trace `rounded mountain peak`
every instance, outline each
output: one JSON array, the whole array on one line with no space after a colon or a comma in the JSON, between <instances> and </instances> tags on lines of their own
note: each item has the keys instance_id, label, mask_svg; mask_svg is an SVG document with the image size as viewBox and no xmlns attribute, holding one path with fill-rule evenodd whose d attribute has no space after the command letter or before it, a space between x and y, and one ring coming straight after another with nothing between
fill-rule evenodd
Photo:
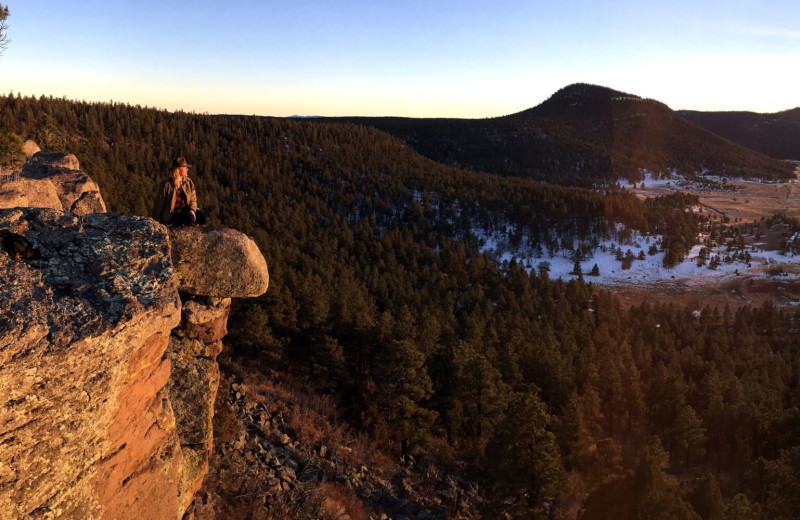
<instances>
[{"instance_id":1,"label":"rounded mountain peak","mask_svg":"<svg viewBox=\"0 0 800 520\"><path fill-rule=\"evenodd\" d=\"M670 109L662 103L632 94L619 91L606 87L584 83L575 83L560 89L539 105L510 117L527 117L575 120L592 119L604 119L624 112L644 110L649 112L654 110L659 113L671 113Z\"/></svg>"}]
</instances>

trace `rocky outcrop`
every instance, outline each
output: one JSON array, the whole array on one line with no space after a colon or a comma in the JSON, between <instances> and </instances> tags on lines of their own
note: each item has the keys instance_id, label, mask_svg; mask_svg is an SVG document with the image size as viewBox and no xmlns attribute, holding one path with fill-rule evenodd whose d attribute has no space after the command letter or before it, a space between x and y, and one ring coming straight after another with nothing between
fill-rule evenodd
<instances>
[{"instance_id":1,"label":"rocky outcrop","mask_svg":"<svg viewBox=\"0 0 800 520\"><path fill-rule=\"evenodd\" d=\"M0 187L0 208L29 207L49 208L69 211L81 215L106 212L105 204L97 186L89 176L81 170L77 158L70 154L36 152L23 167L19 178Z\"/></svg>"},{"instance_id":2,"label":"rocky outcrop","mask_svg":"<svg viewBox=\"0 0 800 520\"><path fill-rule=\"evenodd\" d=\"M214 420L217 431L209 474L190 508L195 520L209 520L233 518L322 518L327 519L368 518L372 520L403 519L432 520L481 518L479 510L485 497L477 484L449 468L438 467L432 459L417 461L410 457L398 459L379 452L379 446L368 446L366 439L347 429L331 402L285 374L241 369L237 363L224 363L224 372Z\"/></svg>"},{"instance_id":3,"label":"rocky outcrop","mask_svg":"<svg viewBox=\"0 0 800 520\"><path fill-rule=\"evenodd\" d=\"M171 402L174 404L176 422L183 459L181 478L177 489L179 502L184 511L200 488L207 472L210 452L213 446L213 405L219 385L220 375L216 357L222 351L222 341L209 344L183 337L178 332L170 338L169 356L172 363L173 373L168 389Z\"/></svg>"},{"instance_id":4,"label":"rocky outcrop","mask_svg":"<svg viewBox=\"0 0 800 520\"><path fill-rule=\"evenodd\" d=\"M206 475L213 437L212 426L214 403L220 377L216 359L221 350L232 297L259 296L268 286L267 264L252 240L235 230L212 228L169 229L148 218L107 214L96 186L80 169L74 156L37 153L26 167L23 179L3 185L4 189L19 182L13 209L3 209L0 195L0 232L4 243L0 253L0 518L129 519L180 519ZM20 204L41 205L46 199L55 208L19 208Z\"/></svg>"},{"instance_id":5,"label":"rocky outcrop","mask_svg":"<svg viewBox=\"0 0 800 520\"><path fill-rule=\"evenodd\" d=\"M19 262L0 251L0 510L5 518L173 518L180 513L176 490L180 476L182 458L172 410L164 388L170 376L170 362L164 356L171 330L180 322L180 302L171 267L165 227L149 219L103 214L81 217L49 209L18 209L0 211L0 228L25 237L36 251L32 258Z\"/></svg>"},{"instance_id":6,"label":"rocky outcrop","mask_svg":"<svg viewBox=\"0 0 800 520\"><path fill-rule=\"evenodd\" d=\"M172 260L184 302L180 327L173 330L169 345L169 355L172 362L173 375L168 386L170 398L176 411L176 421L184 462L178 500L187 508L201 486L208 469L209 456L213 448L213 432L212 423L215 400L219 384L219 370L215 359L222 349L221 340L227 332L227 321L230 311L230 298L256 296L264 293L268 286L268 272L265 259L251 238L233 229L188 227L170 229Z\"/></svg>"}]
</instances>

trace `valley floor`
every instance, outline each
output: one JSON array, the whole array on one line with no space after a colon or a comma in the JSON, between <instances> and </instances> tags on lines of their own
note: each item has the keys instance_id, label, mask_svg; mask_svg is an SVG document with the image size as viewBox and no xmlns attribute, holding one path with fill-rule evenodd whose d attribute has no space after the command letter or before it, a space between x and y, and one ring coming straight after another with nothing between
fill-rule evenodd
<instances>
[{"instance_id":1,"label":"valley floor","mask_svg":"<svg viewBox=\"0 0 800 520\"><path fill-rule=\"evenodd\" d=\"M783 232L782 228L770 231L763 237L748 237L749 262L735 260L710 267L708 261L698 262L703 244L695 245L684 260L670 270L663 267L664 252L648 254L650 245L658 242L661 237L633 234L625 240L608 239L601 242L590 258L581 262L581 273L586 281L613 290L633 304L646 301L673 302L695 306L757 304L770 300L778 306L800 306L800 257L791 253L780 254L777 245ZM758 222L777 213L796 218L800 216L800 166L797 170L798 180L787 183L764 183L713 179L710 187L678 177L670 179L655 179L648 175L643 183L625 186L634 191L639 198L661 196L677 191L697 195L701 201L694 211L713 214L719 219L726 217L735 222ZM547 269L551 279L561 278L567 280L577 276L571 252L566 250L553 254L534 254L521 248L513 248L496 232L479 235L484 242L483 250L500 263L514 258L528 269ZM619 248L639 257L625 269L613 251ZM707 259L717 256L722 259L731 253L724 246L709 248ZM595 265L599 274L590 275ZM700 243L707 237L700 235Z\"/></svg>"},{"instance_id":2,"label":"valley floor","mask_svg":"<svg viewBox=\"0 0 800 520\"><path fill-rule=\"evenodd\" d=\"M687 192L698 196L702 205L709 211L745 222L756 222L762 218L778 213L795 218L800 217L800 166L795 169L797 180L784 183L713 179L725 188L720 190L681 178L665 179L654 179L650 176L641 184L625 186L634 191L639 198L654 197L677 191Z\"/></svg>"}]
</instances>

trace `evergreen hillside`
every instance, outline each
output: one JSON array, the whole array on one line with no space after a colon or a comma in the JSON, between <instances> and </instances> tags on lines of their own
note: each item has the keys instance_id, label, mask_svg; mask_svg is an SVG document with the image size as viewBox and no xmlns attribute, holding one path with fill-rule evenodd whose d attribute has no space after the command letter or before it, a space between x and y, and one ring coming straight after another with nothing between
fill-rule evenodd
<instances>
[{"instance_id":1,"label":"evergreen hillside","mask_svg":"<svg viewBox=\"0 0 800 520\"><path fill-rule=\"evenodd\" d=\"M777 159L800 161L800 107L789 110L768 114L749 112L706 112L682 110L677 113L683 117L706 129L741 145Z\"/></svg>"},{"instance_id":2,"label":"evergreen hillside","mask_svg":"<svg viewBox=\"0 0 800 520\"><path fill-rule=\"evenodd\" d=\"M662 103L598 86L576 84L561 89L537 107L507 116L485 119L424 119L363 117L355 118L335 118L331 120L356 122L388 131L424 155L444 163L505 175L545 180L563 184L588 186L624 178L639 180L642 168L662 175L674 170L688 177L702 172L729 177L780 179L792 178L793 168L730 142L699 127L675 113Z\"/></svg>"},{"instance_id":3,"label":"evergreen hillside","mask_svg":"<svg viewBox=\"0 0 800 520\"><path fill-rule=\"evenodd\" d=\"M405 449L421 459L435 460L480 482L484 518L616 518L718 518L707 511L731 511L725 518L791 519L800 516L795 494L800 482L800 315L770 306L717 310L648 305L624 308L616 297L578 279L567 282L522 267L515 260L499 265L479 250L477 232L512 225L521 241L573 237L587 242L624 224L633 229L659 232L677 253L695 238L699 218L685 208L696 201L682 193L643 202L624 191L596 191L541 184L528 178L493 175L452 166L423 157L388 132L342 122L173 113L119 104L89 104L58 99L0 96L0 132L35 138L44 149L74 152L99 186L111 211L146 215L160 178L175 155L185 155L194 166L190 173L213 223L237 228L255 237L270 268L270 290L254 303L240 303L232 317L229 349L251 364L287 371L333 397L348 422L399 455ZM499 119L512 128L514 119L553 123L553 119L522 114ZM580 136L574 114L563 123L565 134ZM582 140L588 159L602 156Z\"/></svg>"}]
</instances>

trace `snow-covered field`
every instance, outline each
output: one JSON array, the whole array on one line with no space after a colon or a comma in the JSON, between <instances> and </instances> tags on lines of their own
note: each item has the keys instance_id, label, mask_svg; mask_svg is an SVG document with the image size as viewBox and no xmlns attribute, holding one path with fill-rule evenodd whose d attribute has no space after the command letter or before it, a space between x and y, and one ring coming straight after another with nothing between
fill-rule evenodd
<instances>
[{"instance_id":1,"label":"snow-covered field","mask_svg":"<svg viewBox=\"0 0 800 520\"><path fill-rule=\"evenodd\" d=\"M707 262L702 266L698 266L698 257L703 246L695 245L686 259L671 269L663 268L663 251L651 256L647 254L650 245L660 241L660 236L644 236L634 233L628 243L620 244L612 240L603 241L593 253L593 257L581 262L581 271L585 280L599 285L644 287L660 282L669 281L700 285L734 278L745 274L760 277L768 277L766 270L769 266L791 265L800 266L800 257L782 255L776 251L764 251L747 247L751 256L749 268L743 261L720 262L718 267L711 269ZM513 250L500 234L475 234L484 241L483 250L499 263L516 258L525 268L538 270L542 262L548 262L550 278L568 279L578 277L573 273L574 261L570 256L571 251L561 251L551 256L545 248L540 258L524 250ZM636 258L644 250L645 260L633 260L630 269L623 269L622 264L611 251L612 247L617 250L620 246L626 252L630 249ZM707 258L719 255L721 260L727 254L723 248L712 248ZM589 275L595 263L600 271L598 276ZM800 275L789 274L784 276L799 279Z\"/></svg>"},{"instance_id":2,"label":"snow-covered field","mask_svg":"<svg viewBox=\"0 0 800 520\"><path fill-rule=\"evenodd\" d=\"M661 282L671 282L685 286L701 286L740 278L773 278L778 272L781 280L800 280L800 256L781 254L777 251L763 251L764 243L750 244L736 256L743 257L745 249L749 255L749 263L741 259L725 262L726 256L735 256L724 245L705 252L705 261L698 262L705 236L698 237L698 242L684 260L669 270L663 267L664 252L659 251L652 255L647 254L652 245L660 246L663 237L656 235L645 236L633 231L623 243L616 239L601 240L593 247L589 257L581 261L581 271L585 281L606 286L633 287L645 288ZM535 250L530 247L528 237L522 237L521 246L511 246L507 237L513 235L514 225L495 221L494 228L506 231L480 231L476 225L471 229L482 245L480 249L500 264L514 259L529 270L539 271L545 262L551 279L561 278L566 280L579 276L574 273L574 251L580 244L576 243L551 253L543 242ZM622 178L616 184L627 189L632 189L641 197L659 195L674 191L687 191L702 192L706 198L703 205L709 208L709 192L731 192L741 197L745 206L753 206L743 197L765 197L769 199L767 206L774 208L774 193L738 195L742 185L775 186L775 184L707 176L696 180L685 178L672 171L670 178L658 178L648 171L643 171L643 179L634 185ZM621 248L624 255L629 249L636 259L644 251L644 260L634 259L626 270L615 252ZM781 192L781 200L791 198L795 192ZM420 204L423 196L415 191L414 198ZM622 225L618 224L617 234L622 236ZM596 264L599 275L590 274ZM694 206L693 211L702 211L702 206ZM714 268L709 267L714 257L718 257L714 262ZM789 186L796 184L792 182L784 185ZM725 214L724 210L713 210Z\"/></svg>"},{"instance_id":3,"label":"snow-covered field","mask_svg":"<svg viewBox=\"0 0 800 520\"><path fill-rule=\"evenodd\" d=\"M732 191L736 191L738 183L764 184L764 181L756 180L731 179L710 175L704 175L696 180L691 179L681 176L673 171L669 177L655 177L650 171L643 171L643 180L632 183L626 179L620 179L615 183L620 187L634 189L637 193L643 190L647 192L692 191L702 192L709 189L712 184L715 190Z\"/></svg>"}]
</instances>

